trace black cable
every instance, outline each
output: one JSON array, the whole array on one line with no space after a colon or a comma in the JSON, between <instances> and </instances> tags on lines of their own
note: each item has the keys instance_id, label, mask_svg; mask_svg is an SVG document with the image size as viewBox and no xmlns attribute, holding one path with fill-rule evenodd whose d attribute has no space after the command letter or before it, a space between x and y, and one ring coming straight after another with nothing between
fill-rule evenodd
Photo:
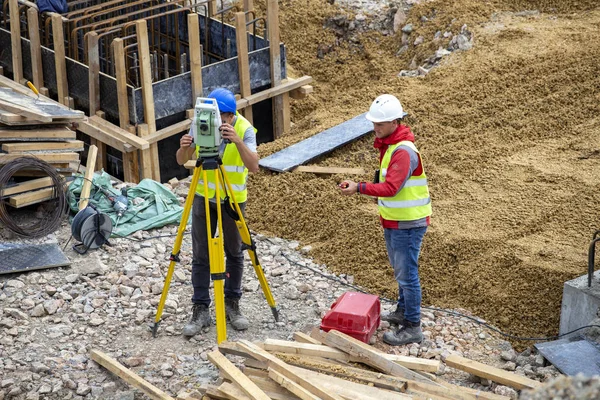
<instances>
[{"instance_id":1,"label":"black cable","mask_svg":"<svg viewBox=\"0 0 600 400\"><path fill-rule=\"evenodd\" d=\"M68 206L68 194L64 186L66 181L53 166L42 160L32 156L26 156L17 158L9 162L0 169L0 188L6 188L8 183L14 174L22 170L38 170L44 172L52 181L52 201L55 206L48 212L44 214L44 218L38 220L34 223L29 225L25 225L18 223L10 216L6 206L6 201L0 198L0 221L11 231L21 236L34 238L44 236L53 232L58 229L63 218L66 215Z\"/></svg>"},{"instance_id":2,"label":"black cable","mask_svg":"<svg viewBox=\"0 0 600 400\"><path fill-rule=\"evenodd\" d=\"M595 327L600 328L600 325L593 324L584 326L568 332L558 335L546 337L522 337L506 333L495 327L474 317L450 310L441 308L423 306L420 308L435 311L442 312L453 315L467 318L505 337L516 340L525 341L542 341L555 340L587 328ZM289 258L287 254L281 251L280 254L284 256L290 263L308 269L317 274L325 278L351 288L358 292L366 294L373 294L368 291L358 286L345 282L339 278L324 273L307 265L303 265ZM379 296L380 299L391 304L394 304L398 301ZM267 238L264 239L274 245L278 245Z\"/></svg>"}]
</instances>

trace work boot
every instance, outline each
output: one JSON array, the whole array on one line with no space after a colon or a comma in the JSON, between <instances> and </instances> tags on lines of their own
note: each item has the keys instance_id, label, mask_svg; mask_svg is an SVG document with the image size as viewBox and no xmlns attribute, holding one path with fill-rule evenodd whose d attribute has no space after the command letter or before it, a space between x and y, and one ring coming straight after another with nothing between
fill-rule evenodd
<instances>
[{"instance_id":1,"label":"work boot","mask_svg":"<svg viewBox=\"0 0 600 400\"><path fill-rule=\"evenodd\" d=\"M421 330L420 323L413 323L409 321L404 321L404 325L394 332L390 330L384 333L383 337L383 341L389 345L398 346L405 345L411 343L420 343L423 339L423 335Z\"/></svg>"},{"instance_id":2,"label":"work boot","mask_svg":"<svg viewBox=\"0 0 600 400\"><path fill-rule=\"evenodd\" d=\"M183 335L188 337L192 337L196 335L201 332L204 327L209 327L211 324L211 319L209 309L207 305L203 304L194 304L192 310L192 315L190 321L184 326L183 331Z\"/></svg>"},{"instance_id":3,"label":"work boot","mask_svg":"<svg viewBox=\"0 0 600 400\"><path fill-rule=\"evenodd\" d=\"M225 305L226 317L229 322L234 329L239 331L248 329L249 325L248 319L244 316L242 314L239 307L239 299L229 298L225 298Z\"/></svg>"},{"instance_id":4,"label":"work boot","mask_svg":"<svg viewBox=\"0 0 600 400\"><path fill-rule=\"evenodd\" d=\"M401 309L399 305L396 305L396 309L395 310L386 312L381 314L381 320L389 322L391 324L395 324L400 326L403 325L404 321L404 309Z\"/></svg>"}]
</instances>

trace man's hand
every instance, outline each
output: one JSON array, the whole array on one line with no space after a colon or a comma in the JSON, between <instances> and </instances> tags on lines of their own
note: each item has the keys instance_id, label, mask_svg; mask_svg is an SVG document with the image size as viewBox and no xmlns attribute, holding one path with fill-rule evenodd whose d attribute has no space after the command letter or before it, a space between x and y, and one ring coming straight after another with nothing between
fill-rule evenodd
<instances>
[{"instance_id":1,"label":"man's hand","mask_svg":"<svg viewBox=\"0 0 600 400\"><path fill-rule=\"evenodd\" d=\"M189 148L193 142L193 138L192 136L188 134L184 134L180 139L180 147L183 148Z\"/></svg>"},{"instance_id":2,"label":"man's hand","mask_svg":"<svg viewBox=\"0 0 600 400\"><path fill-rule=\"evenodd\" d=\"M223 123L220 128L220 132L223 139L235 144L239 144L240 143L244 140L237 135L233 126L227 123Z\"/></svg>"},{"instance_id":3,"label":"man's hand","mask_svg":"<svg viewBox=\"0 0 600 400\"><path fill-rule=\"evenodd\" d=\"M337 186L340 188L342 194L345 195L349 196L358 193L358 184L352 181L344 181Z\"/></svg>"}]
</instances>

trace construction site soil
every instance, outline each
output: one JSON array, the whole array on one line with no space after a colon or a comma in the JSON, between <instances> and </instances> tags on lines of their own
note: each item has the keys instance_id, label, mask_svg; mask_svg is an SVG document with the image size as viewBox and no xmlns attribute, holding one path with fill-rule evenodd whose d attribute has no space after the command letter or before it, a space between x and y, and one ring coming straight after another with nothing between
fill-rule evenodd
<instances>
[{"instance_id":1,"label":"construction site soil","mask_svg":"<svg viewBox=\"0 0 600 400\"><path fill-rule=\"evenodd\" d=\"M411 1L405 24L412 24L407 50L399 53L402 32L351 29L356 16L325 0L280 1L281 36L288 49L288 61L292 75L312 75L314 91L307 99L292 101L292 131L280 139L258 147L261 158L367 111L373 99L384 92L398 96L409 114L405 121L412 129L428 175L434 213L421 250L420 271L425 305L468 309L504 330L524 337L557 334L563 283L587 271L587 249L594 231L600 227L600 195L597 172L600 165L600 34L600 6L597 1L475 1ZM321 166L362 167L367 171L364 176L320 176L304 173L272 173L264 170L250 177L249 225L255 230L312 246L311 256L335 272L353 275L356 283L382 296L396 297L397 288L389 265L375 202L366 196L341 197L336 185L343 179L371 181L379 156L372 146L372 133L313 162ZM453 52L427 74L418 78L398 77L400 71L419 64L450 40L435 33L459 33L464 23L474 39L472 50ZM423 44L413 45L418 36L424 36ZM264 9L264 1L257 1L257 6Z\"/></svg>"}]
</instances>

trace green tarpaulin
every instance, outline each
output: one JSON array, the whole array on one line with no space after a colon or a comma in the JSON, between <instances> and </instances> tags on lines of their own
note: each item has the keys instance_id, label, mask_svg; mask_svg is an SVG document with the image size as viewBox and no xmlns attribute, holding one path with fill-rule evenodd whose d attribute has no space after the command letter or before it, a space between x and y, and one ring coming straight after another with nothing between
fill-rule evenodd
<instances>
[{"instance_id":1,"label":"green tarpaulin","mask_svg":"<svg viewBox=\"0 0 600 400\"><path fill-rule=\"evenodd\" d=\"M144 179L137 186L129 188L127 192L128 200L128 210L119 218L117 226L117 214L113 208L111 201L96 187L100 186L116 197L121 193L112 187L110 176L103 171L94 174L89 203L96 207L99 211L108 215L116 227L113 231L113 236L127 236L139 230L147 230L153 228L158 228L170 224L179 225L183 210L176 196L161 184L150 179ZM79 200L84 179L78 175L69 187L69 191L72 195L69 200L69 205L72 212L77 213Z\"/></svg>"}]
</instances>

